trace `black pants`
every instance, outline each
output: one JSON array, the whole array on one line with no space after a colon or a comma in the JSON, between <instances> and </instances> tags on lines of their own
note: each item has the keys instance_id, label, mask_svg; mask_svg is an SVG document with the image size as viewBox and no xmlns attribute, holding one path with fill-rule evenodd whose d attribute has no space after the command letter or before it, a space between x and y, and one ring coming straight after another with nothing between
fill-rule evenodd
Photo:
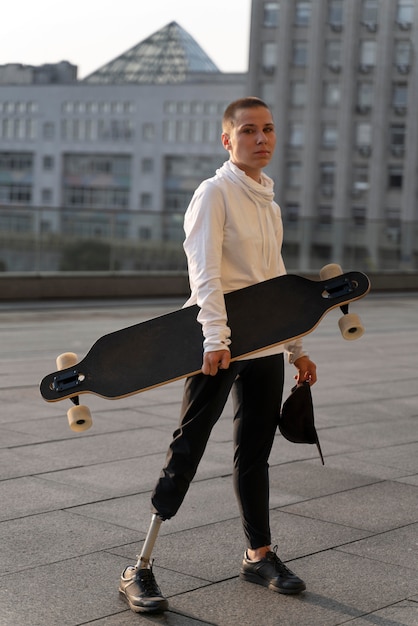
<instances>
[{"instance_id":1,"label":"black pants","mask_svg":"<svg viewBox=\"0 0 418 626\"><path fill-rule=\"evenodd\" d=\"M234 454L233 479L248 547L255 549L271 543L269 519L269 491L268 460L275 434L282 400L284 375L283 354L231 363L229 369L219 371L215 377L198 374L186 380L179 427L174 433L165 464L152 496L153 511L167 520L176 514L186 494L206 447L212 429L221 414L232 389L234 408Z\"/></svg>"}]
</instances>

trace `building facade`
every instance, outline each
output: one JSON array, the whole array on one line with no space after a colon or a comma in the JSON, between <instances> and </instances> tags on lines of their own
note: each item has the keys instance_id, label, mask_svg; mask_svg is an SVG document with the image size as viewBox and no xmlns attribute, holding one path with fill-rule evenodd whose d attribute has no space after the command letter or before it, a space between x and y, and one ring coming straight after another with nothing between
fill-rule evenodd
<instances>
[{"instance_id":1,"label":"building facade","mask_svg":"<svg viewBox=\"0 0 418 626\"><path fill-rule=\"evenodd\" d=\"M23 81L21 73L3 72L3 76L15 76L6 84L0 85L0 217L1 259L4 269L27 270L33 268L33 254L15 254L10 242L17 234L37 233L52 246L54 233L72 237L110 238L137 243L156 241L181 243L183 239L183 215L194 190L203 179L212 175L228 156L220 142L222 113L229 101L245 93L246 74L222 74L194 40L177 23L171 23L150 37L82 81L39 84L33 73ZM58 269L57 255L47 254L38 269ZM125 260L118 267L131 270L137 267Z\"/></svg>"},{"instance_id":2,"label":"building facade","mask_svg":"<svg viewBox=\"0 0 418 626\"><path fill-rule=\"evenodd\" d=\"M76 80L77 69L67 62L35 68L16 64L0 67L0 270L60 269L60 248L73 238L103 238L126 250L111 267L133 269L153 267L155 256L145 265L134 260L136 248L155 242L174 243L181 252L183 214L193 192L202 179L211 175L227 156L220 142L222 112L228 102L245 94L257 95L268 102L274 113L278 138L275 156L267 171L276 182L276 197L282 209L285 230L284 258L289 269L312 271L331 261L360 269L416 269L418 265L418 71L416 59L418 40L418 0L252 0L249 74L222 74L191 36L174 21L81 81Z\"/></svg>"},{"instance_id":3,"label":"building facade","mask_svg":"<svg viewBox=\"0 0 418 626\"><path fill-rule=\"evenodd\" d=\"M418 69L416 59L418 40L418 0L253 0L252 7L248 91L265 99L273 108L278 130L278 146L272 172L276 182L276 194L281 205L286 226L287 252L291 265L303 268L319 267L324 261L332 260L346 266L356 263L366 268L417 268L418 264L418 115Z\"/></svg>"}]
</instances>

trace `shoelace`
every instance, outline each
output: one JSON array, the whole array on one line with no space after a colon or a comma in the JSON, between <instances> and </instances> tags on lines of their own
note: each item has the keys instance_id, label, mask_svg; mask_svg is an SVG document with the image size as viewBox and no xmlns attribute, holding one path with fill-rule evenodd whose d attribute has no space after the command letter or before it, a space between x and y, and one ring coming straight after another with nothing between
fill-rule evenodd
<instances>
[{"instance_id":1,"label":"shoelace","mask_svg":"<svg viewBox=\"0 0 418 626\"><path fill-rule=\"evenodd\" d=\"M279 545L276 545L271 552L266 555L266 558L272 562L273 562L275 566L280 573L281 574L289 576L293 575L293 573L289 569L280 559L277 554L278 546Z\"/></svg>"},{"instance_id":2,"label":"shoelace","mask_svg":"<svg viewBox=\"0 0 418 626\"><path fill-rule=\"evenodd\" d=\"M138 583L142 586L146 594L150 596L159 596L161 593L159 589L152 571L152 566L149 568L144 568L138 570L136 575Z\"/></svg>"}]
</instances>

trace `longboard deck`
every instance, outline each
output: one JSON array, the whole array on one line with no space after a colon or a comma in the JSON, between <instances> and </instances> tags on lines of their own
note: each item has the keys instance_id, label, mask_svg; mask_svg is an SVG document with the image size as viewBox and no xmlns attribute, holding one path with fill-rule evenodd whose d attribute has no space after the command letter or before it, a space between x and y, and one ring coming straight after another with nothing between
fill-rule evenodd
<instances>
[{"instance_id":1,"label":"longboard deck","mask_svg":"<svg viewBox=\"0 0 418 626\"><path fill-rule=\"evenodd\" d=\"M40 385L41 394L45 400L52 402L88 393L111 399L121 398L200 372L202 363L202 330L197 318L199 308L195 305L114 332L99 338L84 358L76 366L45 376ZM266 348L281 344L303 336L313 331L328 311L363 297L367 294L370 288L369 280L365 274L358 272L350 272L325 281L314 281L295 275L287 275L272 279L226 294L225 300L229 325L231 329L231 356L233 360L256 353Z\"/></svg>"}]
</instances>

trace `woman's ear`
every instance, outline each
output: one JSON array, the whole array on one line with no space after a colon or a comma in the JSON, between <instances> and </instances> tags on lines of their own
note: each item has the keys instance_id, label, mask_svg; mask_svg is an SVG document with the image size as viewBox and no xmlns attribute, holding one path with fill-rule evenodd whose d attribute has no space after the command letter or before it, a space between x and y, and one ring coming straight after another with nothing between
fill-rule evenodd
<instances>
[{"instance_id":1,"label":"woman's ear","mask_svg":"<svg viewBox=\"0 0 418 626\"><path fill-rule=\"evenodd\" d=\"M230 150L231 146L230 139L229 135L226 133L222 133L222 143L224 147L226 150Z\"/></svg>"}]
</instances>

